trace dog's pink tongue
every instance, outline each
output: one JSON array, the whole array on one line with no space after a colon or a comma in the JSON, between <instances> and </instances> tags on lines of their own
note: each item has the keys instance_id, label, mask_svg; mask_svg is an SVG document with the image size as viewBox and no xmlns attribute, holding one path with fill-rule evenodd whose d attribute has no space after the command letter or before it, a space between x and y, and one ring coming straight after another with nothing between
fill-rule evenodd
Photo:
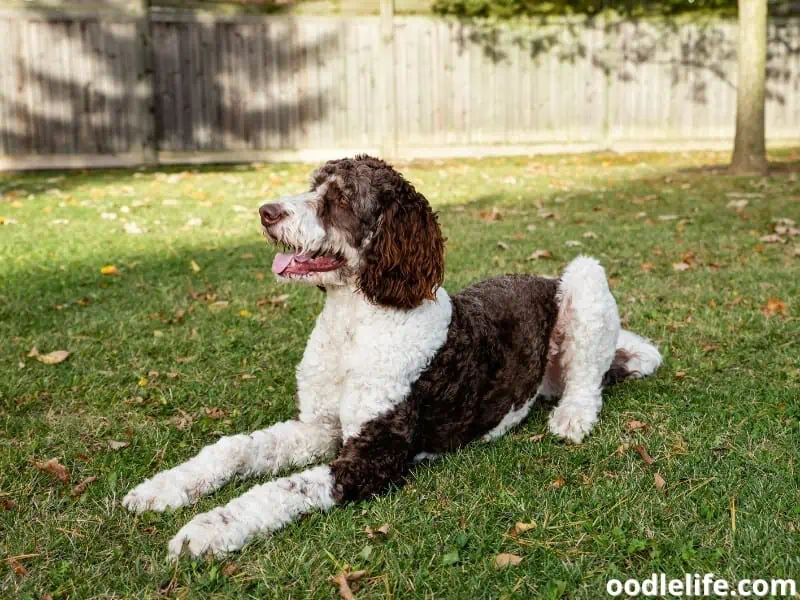
<instances>
[{"instance_id":1,"label":"dog's pink tongue","mask_svg":"<svg viewBox=\"0 0 800 600\"><path fill-rule=\"evenodd\" d=\"M278 253L275 257L272 265L272 269L273 273L278 274L282 274L288 267L291 263L295 256L295 255L288 253Z\"/></svg>"}]
</instances>

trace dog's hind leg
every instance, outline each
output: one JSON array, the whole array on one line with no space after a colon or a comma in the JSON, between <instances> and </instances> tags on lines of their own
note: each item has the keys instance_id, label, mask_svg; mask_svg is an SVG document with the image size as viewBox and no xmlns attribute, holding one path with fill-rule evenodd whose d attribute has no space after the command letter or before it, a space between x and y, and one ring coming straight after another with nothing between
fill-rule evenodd
<instances>
[{"instance_id":1,"label":"dog's hind leg","mask_svg":"<svg viewBox=\"0 0 800 600\"><path fill-rule=\"evenodd\" d=\"M176 467L159 473L139 485L127 494L121 503L134 512L154 511L158 512L187 505L200 497L217 489L236 476L246 477L264 473L276 474L282 468L302 466L329 458L334 455L340 444L340 432L335 426L316 422L308 423L297 420L291 420L245 435L225 436L215 443L204 448L195 457Z\"/></svg>"},{"instance_id":2,"label":"dog's hind leg","mask_svg":"<svg viewBox=\"0 0 800 600\"><path fill-rule=\"evenodd\" d=\"M661 365L662 357L657 347L650 341L630 331L622 329L618 339L615 355L611 366L604 376L602 385L606 387L618 383L626 379L634 379L641 378L651 375Z\"/></svg>"},{"instance_id":3,"label":"dog's hind leg","mask_svg":"<svg viewBox=\"0 0 800 600\"><path fill-rule=\"evenodd\" d=\"M581 256L572 261L566 268L560 280L558 295L559 311L552 338L551 361L558 361L548 366L540 392L562 397L549 418L549 430L556 435L578 443L590 432L597 420L602 406L602 379L613 362L620 332L620 322L616 303L610 292L603 268L595 259Z\"/></svg>"}]
</instances>

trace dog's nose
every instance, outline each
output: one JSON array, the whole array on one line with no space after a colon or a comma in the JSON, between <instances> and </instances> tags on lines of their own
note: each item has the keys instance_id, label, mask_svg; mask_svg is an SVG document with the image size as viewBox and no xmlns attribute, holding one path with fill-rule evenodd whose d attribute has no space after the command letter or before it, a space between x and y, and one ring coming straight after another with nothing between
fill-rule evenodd
<instances>
[{"instance_id":1,"label":"dog's nose","mask_svg":"<svg viewBox=\"0 0 800 600\"><path fill-rule=\"evenodd\" d=\"M267 203L260 207L259 212L262 224L266 226L274 225L283 219L287 214L282 203Z\"/></svg>"}]
</instances>

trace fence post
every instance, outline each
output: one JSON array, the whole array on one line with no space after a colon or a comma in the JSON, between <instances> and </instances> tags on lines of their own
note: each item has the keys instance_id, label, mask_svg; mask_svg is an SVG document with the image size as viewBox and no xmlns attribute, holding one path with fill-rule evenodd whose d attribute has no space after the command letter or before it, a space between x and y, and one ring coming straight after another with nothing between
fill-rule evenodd
<instances>
[{"instance_id":1,"label":"fence post","mask_svg":"<svg viewBox=\"0 0 800 600\"><path fill-rule=\"evenodd\" d=\"M137 123L142 152L142 160L145 165L158 165L158 144L154 100L154 68L151 20L151 0L140 0L136 5L137 14L136 29L137 41L140 58L140 71L137 75L136 97L137 101Z\"/></svg>"},{"instance_id":2,"label":"fence post","mask_svg":"<svg viewBox=\"0 0 800 600\"><path fill-rule=\"evenodd\" d=\"M380 7L381 51L382 70L384 94L383 111L383 130L381 144L381 152L384 158L394 158L397 154L397 97L395 59L394 12L394 0L381 0Z\"/></svg>"},{"instance_id":3,"label":"fence post","mask_svg":"<svg viewBox=\"0 0 800 600\"><path fill-rule=\"evenodd\" d=\"M620 24L614 22L615 16L612 12L607 11L602 20L604 28L603 37L606 54L606 58L604 72L604 111L602 137L602 150L607 151L612 151L614 143L613 140L614 109L613 102L614 98L613 89L613 73L617 54L617 50L616 46L618 42L614 29Z\"/></svg>"}]
</instances>

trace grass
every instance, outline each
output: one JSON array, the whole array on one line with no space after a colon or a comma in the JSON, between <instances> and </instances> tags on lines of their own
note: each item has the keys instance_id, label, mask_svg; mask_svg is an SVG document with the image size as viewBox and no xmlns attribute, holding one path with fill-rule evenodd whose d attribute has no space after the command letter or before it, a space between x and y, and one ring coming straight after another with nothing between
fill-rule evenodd
<instances>
[{"instance_id":1,"label":"grass","mask_svg":"<svg viewBox=\"0 0 800 600\"><path fill-rule=\"evenodd\" d=\"M659 342L667 361L656 377L610 390L600 424L582 445L567 445L545 435L546 411L537 410L527 423L496 443L476 444L435 463L416 467L407 486L373 501L310 516L222 561L184 559L174 568L165 561L167 541L191 516L243 493L253 482L234 482L192 508L171 514L135 516L120 508L121 496L144 478L186 459L222 434L254 430L293 415L294 369L324 298L316 289L279 286L268 272L273 252L261 239L254 209L262 200L303 188L308 166L279 165L158 171L0 174L0 374L0 596L29 598L184 597L332 598L337 591L327 580L346 564L369 571L357 589L357 598L604 598L607 579L711 572L734 581L746 577L800 577L800 345L800 237L783 244L762 242L778 217L800 220L800 191L794 153L774 156L783 167L768 178L735 178L697 168L727 160L722 154L581 156L414 163L402 169L438 209L449 242L446 286L452 293L482 277L505 272L555 273L581 251L598 257L605 265L626 326ZM72 352L62 364L47 365L27 356L31 349ZM70 473L66 484L33 465L56 457ZM497 571L492 558L503 551L524 557L521 564ZM364 529L391 523L388 539L369 539ZM536 526L518 537L508 533L517 520ZM632 447L643 444L656 461L649 467ZM98 478L74 498L71 487L89 476ZM552 251L552 259L526 260L537 248ZM135 222L145 233L126 234L122 221ZM629 433L625 425L635 419L649 426ZM727 203L744 199L749 203L738 212ZM667 482L661 491L653 484L656 472ZM101 275L101 268L114 265L118 275ZM114 451L109 440L130 444Z\"/></svg>"}]
</instances>

